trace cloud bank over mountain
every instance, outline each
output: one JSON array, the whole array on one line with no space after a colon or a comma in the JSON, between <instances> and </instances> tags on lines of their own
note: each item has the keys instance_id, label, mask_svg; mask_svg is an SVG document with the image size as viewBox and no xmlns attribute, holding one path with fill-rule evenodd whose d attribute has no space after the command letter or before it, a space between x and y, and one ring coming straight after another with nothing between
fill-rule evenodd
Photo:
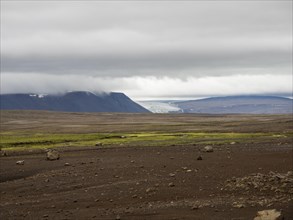
<instances>
[{"instance_id":1,"label":"cloud bank over mountain","mask_svg":"<svg viewBox=\"0 0 293 220\"><path fill-rule=\"evenodd\" d=\"M37 1L10 2L1 2L1 93L26 92L40 92L53 93L71 90L110 91L122 91L135 98L171 97L248 94L290 94L292 89L292 2L288 1L233 1L155 2L103 2L97 1L75 2Z\"/></svg>"}]
</instances>

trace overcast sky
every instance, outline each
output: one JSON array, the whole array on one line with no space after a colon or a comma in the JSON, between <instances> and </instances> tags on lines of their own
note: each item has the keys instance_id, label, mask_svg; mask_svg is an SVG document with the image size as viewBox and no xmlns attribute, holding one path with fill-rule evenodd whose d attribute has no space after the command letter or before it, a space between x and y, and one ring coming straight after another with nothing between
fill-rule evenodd
<instances>
[{"instance_id":1,"label":"overcast sky","mask_svg":"<svg viewBox=\"0 0 293 220\"><path fill-rule=\"evenodd\" d=\"M40 93L56 93L75 90L97 91L120 91L137 100L144 99L184 98L207 96L251 94L269 94L290 96L292 89L292 1L275 1L140 1L109 1L41 1L1 1L1 93L33 92Z\"/></svg>"}]
</instances>

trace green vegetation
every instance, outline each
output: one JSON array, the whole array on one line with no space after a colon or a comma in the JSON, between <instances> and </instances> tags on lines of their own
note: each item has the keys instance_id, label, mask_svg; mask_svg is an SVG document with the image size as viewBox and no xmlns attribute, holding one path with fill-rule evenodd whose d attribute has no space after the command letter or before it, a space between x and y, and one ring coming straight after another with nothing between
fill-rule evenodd
<instances>
[{"instance_id":1,"label":"green vegetation","mask_svg":"<svg viewBox=\"0 0 293 220\"><path fill-rule=\"evenodd\" d=\"M193 132L177 133L160 133L152 132L130 133L99 133L77 134L55 134L37 133L33 134L27 133L4 132L0 134L0 146L2 150L24 150L39 149L63 147L71 147L94 146L98 142L105 146L113 145L118 146L124 145L131 146L153 146L155 145L160 146L192 144L223 144L233 142L247 142L261 140L268 138L281 138L287 137L282 134L276 133L200 133ZM287 134L287 136L293 137L293 133Z\"/></svg>"}]
</instances>

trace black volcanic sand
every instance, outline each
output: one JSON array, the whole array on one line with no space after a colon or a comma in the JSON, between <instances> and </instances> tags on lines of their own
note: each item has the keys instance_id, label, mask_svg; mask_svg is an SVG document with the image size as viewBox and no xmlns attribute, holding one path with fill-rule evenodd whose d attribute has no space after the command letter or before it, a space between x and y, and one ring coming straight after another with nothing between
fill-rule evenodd
<instances>
[{"instance_id":1,"label":"black volcanic sand","mask_svg":"<svg viewBox=\"0 0 293 220\"><path fill-rule=\"evenodd\" d=\"M145 147L141 146L133 147L114 147L66 151L61 152L61 160L47 161L44 154L12 155L0 158L1 164L0 170L1 178L0 188L1 192L0 209L0 219L159 219L253 219L258 210L275 209L282 212L284 219L293 219L293 202L292 161L292 140L284 140L280 139L261 143L214 145L214 152L209 153L201 152L202 146L191 146ZM292 119L283 117L278 124L278 116L265 116L275 123L262 130L291 130L287 123ZM16 120L10 115L11 119L5 121L6 131L16 129L12 123L7 128L9 120ZM231 129L236 130L242 125L238 121ZM25 160L25 165L16 165L17 160ZM258 176L258 185L253 187L255 176ZM243 123L247 129L248 122L253 118L248 118ZM46 123L41 129L46 130ZM203 159L197 160L200 154ZM231 116L236 120L238 116ZM56 126L60 126L57 119ZM257 128L252 126L252 131Z\"/></svg>"}]
</instances>

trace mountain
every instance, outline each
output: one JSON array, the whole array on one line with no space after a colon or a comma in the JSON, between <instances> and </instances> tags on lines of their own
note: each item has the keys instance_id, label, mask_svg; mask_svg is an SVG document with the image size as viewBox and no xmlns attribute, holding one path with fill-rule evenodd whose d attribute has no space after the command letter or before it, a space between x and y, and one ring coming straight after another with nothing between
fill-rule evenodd
<instances>
[{"instance_id":1,"label":"mountain","mask_svg":"<svg viewBox=\"0 0 293 220\"><path fill-rule=\"evenodd\" d=\"M293 113L293 100L288 98L279 97L271 96L229 96L227 97L219 97L207 98L199 100L182 101L173 103L180 108L182 113L198 113L221 114L268 114L288 114Z\"/></svg>"},{"instance_id":2,"label":"mountain","mask_svg":"<svg viewBox=\"0 0 293 220\"><path fill-rule=\"evenodd\" d=\"M71 92L60 95L48 95L26 94L6 94L0 95L0 110L48 110L53 111L76 112L118 112L141 113L148 113L149 111L133 101L123 93L116 93L112 92L110 93L96 94L88 92L79 91L77 92Z\"/></svg>"}]
</instances>

